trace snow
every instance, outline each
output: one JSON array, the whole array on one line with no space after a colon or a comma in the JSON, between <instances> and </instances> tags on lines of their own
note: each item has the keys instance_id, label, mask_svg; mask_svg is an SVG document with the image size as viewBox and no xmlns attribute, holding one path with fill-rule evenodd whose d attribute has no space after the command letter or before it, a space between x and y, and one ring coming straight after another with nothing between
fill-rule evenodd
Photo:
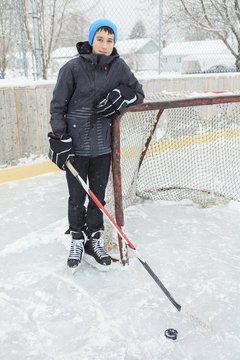
<instances>
[{"instance_id":1,"label":"snow","mask_svg":"<svg viewBox=\"0 0 240 360\"><path fill-rule=\"evenodd\" d=\"M7 88L28 87L35 88L39 86L54 85L56 82L56 80L42 80L44 79L36 80L30 80L25 77L11 77L13 78L0 79L0 88Z\"/></svg>"},{"instance_id":2,"label":"snow","mask_svg":"<svg viewBox=\"0 0 240 360\"><path fill-rule=\"evenodd\" d=\"M39 155L29 154L29 156L25 157L23 157L17 160L17 164L16 166L12 166L7 164L0 164L0 170L3 169L8 169L20 167L27 165L37 164L42 162L49 161L49 159L48 155Z\"/></svg>"},{"instance_id":3,"label":"snow","mask_svg":"<svg viewBox=\"0 0 240 360\"><path fill-rule=\"evenodd\" d=\"M5 79L0 79L0 88L9 88L28 87L35 88L39 86L54 86L56 83L56 76L54 79L46 80L41 79L39 80L31 80L24 77L8 77ZM135 71L134 73L136 77L137 77L139 81L148 81L153 80L151 81L162 79L162 80L167 79L173 79L175 80L182 79L180 80L189 79L189 75L174 71L165 71L159 74L158 71L148 70L144 71L138 71L140 72ZM213 78L217 80L220 78L228 79L229 78L236 78L236 73L232 72L227 73L206 73L202 74L202 73L191 74L191 78L200 78L198 79L207 78Z\"/></svg>"},{"instance_id":4,"label":"snow","mask_svg":"<svg viewBox=\"0 0 240 360\"><path fill-rule=\"evenodd\" d=\"M182 307L183 312L178 312L137 259L135 252L131 250L129 267L114 262L109 272L99 272L84 262L74 276L66 265L70 241L70 236L63 234L67 228L67 188L64 172L58 172L0 185L0 231L1 235L0 252L0 358L8 360L76 360L139 360L204 360L238 360L240 356L240 307L239 303L240 285L239 281L240 261L239 239L240 227L240 204L236 202L207 208L201 208L189 201L176 202L139 200L125 211L125 233L176 300ZM165 339L164 332L167 328L176 328L179 334L177 341ZM187 315L188 310L206 322L206 326Z\"/></svg>"},{"instance_id":5,"label":"snow","mask_svg":"<svg viewBox=\"0 0 240 360\"><path fill-rule=\"evenodd\" d=\"M207 55L212 54L226 54L230 53L228 49L222 40L205 40L203 41L194 41L176 42L172 43L164 48L163 49L163 54L164 56L179 55L177 56L184 55L188 55L199 54L203 55L203 54Z\"/></svg>"}]
</instances>

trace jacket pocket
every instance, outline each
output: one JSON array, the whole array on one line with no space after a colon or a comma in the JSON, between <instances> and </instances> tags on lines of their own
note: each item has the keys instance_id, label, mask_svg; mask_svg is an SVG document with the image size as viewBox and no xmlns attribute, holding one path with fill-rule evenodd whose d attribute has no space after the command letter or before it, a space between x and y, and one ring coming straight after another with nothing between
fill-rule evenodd
<instances>
[{"instance_id":1,"label":"jacket pocket","mask_svg":"<svg viewBox=\"0 0 240 360\"><path fill-rule=\"evenodd\" d=\"M75 151L80 150L85 150L86 152L89 151L90 145L89 137L90 127L90 117L86 115L85 116L81 114L77 114L74 112L75 113L71 113L67 114L68 133L70 134L73 140L73 147Z\"/></svg>"}]
</instances>

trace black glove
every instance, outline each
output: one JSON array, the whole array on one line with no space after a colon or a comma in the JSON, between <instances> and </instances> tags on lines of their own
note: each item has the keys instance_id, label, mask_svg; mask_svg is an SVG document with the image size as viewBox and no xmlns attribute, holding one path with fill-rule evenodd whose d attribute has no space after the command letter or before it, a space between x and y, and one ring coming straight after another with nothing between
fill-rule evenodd
<instances>
[{"instance_id":1,"label":"black glove","mask_svg":"<svg viewBox=\"0 0 240 360\"><path fill-rule=\"evenodd\" d=\"M71 152L72 148L72 138L68 135L64 134L60 136L55 134L51 131L48 135L49 147L49 152L48 156L52 162L53 161L61 170L65 170L65 163L70 156L72 156Z\"/></svg>"},{"instance_id":2,"label":"black glove","mask_svg":"<svg viewBox=\"0 0 240 360\"><path fill-rule=\"evenodd\" d=\"M97 106L97 111L96 111L99 116L110 118L112 119L121 114L124 109L129 105L133 103L137 100L137 96L133 90L129 87L125 85L120 85L119 87L114 89L110 92L108 94L106 98L107 99L102 100Z\"/></svg>"}]
</instances>

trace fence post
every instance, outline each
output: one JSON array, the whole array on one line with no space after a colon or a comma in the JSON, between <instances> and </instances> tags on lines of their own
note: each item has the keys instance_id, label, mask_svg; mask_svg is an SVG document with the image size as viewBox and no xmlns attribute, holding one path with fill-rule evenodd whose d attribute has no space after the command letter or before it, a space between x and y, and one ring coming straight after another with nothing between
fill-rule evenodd
<instances>
[{"instance_id":1,"label":"fence post","mask_svg":"<svg viewBox=\"0 0 240 360\"><path fill-rule=\"evenodd\" d=\"M20 25L21 41L22 53L23 57L23 61L24 73L25 77L28 77L28 67L26 53L26 47L25 30L24 26L23 13L22 0L18 0L18 5L19 19Z\"/></svg>"},{"instance_id":2,"label":"fence post","mask_svg":"<svg viewBox=\"0 0 240 360\"><path fill-rule=\"evenodd\" d=\"M163 15L163 0L159 0L159 39L158 37L159 43L159 48L158 69L158 73L160 74L162 70L162 33Z\"/></svg>"},{"instance_id":3,"label":"fence post","mask_svg":"<svg viewBox=\"0 0 240 360\"><path fill-rule=\"evenodd\" d=\"M34 40L35 53L36 65L36 73L37 79L39 79L43 77L42 69L41 50L40 44L39 27L39 21L38 8L38 4L37 0L32 0L32 16L33 20Z\"/></svg>"}]
</instances>

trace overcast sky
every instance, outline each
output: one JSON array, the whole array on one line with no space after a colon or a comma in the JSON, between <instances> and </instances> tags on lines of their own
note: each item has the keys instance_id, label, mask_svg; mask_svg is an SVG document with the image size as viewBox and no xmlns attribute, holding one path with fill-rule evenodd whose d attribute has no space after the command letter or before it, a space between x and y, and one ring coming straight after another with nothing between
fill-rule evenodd
<instances>
[{"instance_id":1,"label":"overcast sky","mask_svg":"<svg viewBox=\"0 0 240 360\"><path fill-rule=\"evenodd\" d=\"M157 20L158 16L157 10L153 13L156 15L152 16L150 12L148 13L144 12L144 10L139 9L139 0L131 0L131 2L127 0L122 0L121 2L108 0L100 0L96 8L88 12L88 14L90 21L94 21L98 18L105 17L114 22L118 28L119 33L118 35L119 39L127 37L131 31L137 20L142 20L147 28L151 18L156 28L158 28ZM88 0L87 4L91 5L95 3L95 0ZM86 0L82 0L81 3L84 9L85 5L86 7ZM153 16L156 17L155 23Z\"/></svg>"}]
</instances>

